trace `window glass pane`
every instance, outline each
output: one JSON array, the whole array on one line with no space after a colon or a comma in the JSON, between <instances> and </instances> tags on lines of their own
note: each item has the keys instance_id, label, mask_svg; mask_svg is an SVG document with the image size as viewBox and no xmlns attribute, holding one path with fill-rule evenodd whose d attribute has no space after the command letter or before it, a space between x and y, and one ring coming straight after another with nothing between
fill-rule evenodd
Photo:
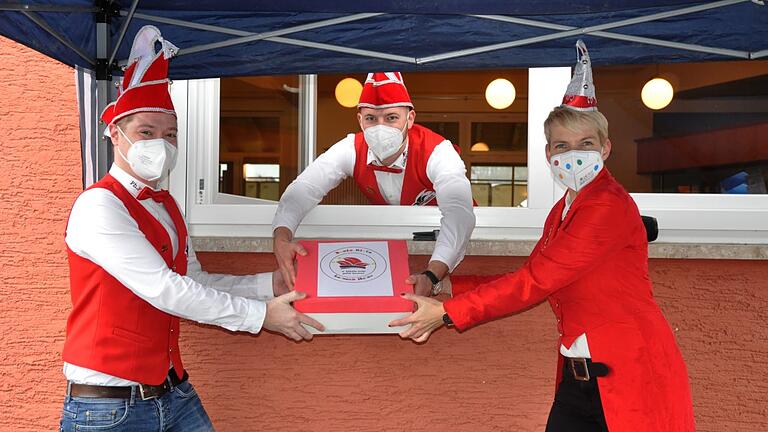
<instances>
[{"instance_id":1,"label":"window glass pane","mask_svg":"<svg viewBox=\"0 0 768 432\"><path fill-rule=\"evenodd\" d=\"M514 179L515 183L522 182L519 184L526 184L528 179L528 168L524 166L516 166L514 172Z\"/></svg>"},{"instance_id":2,"label":"window glass pane","mask_svg":"<svg viewBox=\"0 0 768 432\"><path fill-rule=\"evenodd\" d=\"M245 196L271 200L279 200L279 164L268 164L246 163L244 165L245 189Z\"/></svg>"},{"instance_id":3,"label":"window glass pane","mask_svg":"<svg viewBox=\"0 0 768 432\"><path fill-rule=\"evenodd\" d=\"M460 143L459 134L460 122L444 122L422 121L418 122L418 123L437 133L447 139L456 144Z\"/></svg>"},{"instance_id":4,"label":"window glass pane","mask_svg":"<svg viewBox=\"0 0 768 432\"><path fill-rule=\"evenodd\" d=\"M479 206L505 207L516 206L525 207L524 202L527 198L527 167L490 165L473 165L471 169L471 175L470 179L473 193L473 197Z\"/></svg>"},{"instance_id":5,"label":"window glass pane","mask_svg":"<svg viewBox=\"0 0 768 432\"><path fill-rule=\"evenodd\" d=\"M220 173L219 192L237 195L278 201L281 193L295 177L297 164L298 122L298 95L293 91L298 85L298 76L267 76L259 77L221 78L219 149Z\"/></svg>"},{"instance_id":6,"label":"window glass pane","mask_svg":"<svg viewBox=\"0 0 768 432\"><path fill-rule=\"evenodd\" d=\"M472 124L472 132L471 139L473 151L490 151L494 152L501 151L527 151L527 123L495 122L476 122ZM485 146L477 145L484 142Z\"/></svg>"},{"instance_id":7,"label":"window glass pane","mask_svg":"<svg viewBox=\"0 0 768 432\"><path fill-rule=\"evenodd\" d=\"M768 75L768 61L688 63L601 67L593 69L599 109L608 119L612 150L606 165L616 178L631 192L734 194L765 194L768 178L766 171L768 164ZM641 89L648 80L658 76L667 79L674 89L674 97L669 105L656 111L645 106L640 96Z\"/></svg>"},{"instance_id":8,"label":"window glass pane","mask_svg":"<svg viewBox=\"0 0 768 432\"><path fill-rule=\"evenodd\" d=\"M219 173L219 192L227 193L232 194L233 182L232 178L233 170L233 162L223 162L219 164L220 168Z\"/></svg>"}]
</instances>

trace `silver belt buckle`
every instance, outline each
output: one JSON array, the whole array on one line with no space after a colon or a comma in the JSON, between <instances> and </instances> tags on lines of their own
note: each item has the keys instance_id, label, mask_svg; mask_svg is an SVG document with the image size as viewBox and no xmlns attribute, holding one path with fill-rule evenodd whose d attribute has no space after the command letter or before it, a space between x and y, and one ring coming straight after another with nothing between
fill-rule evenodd
<instances>
[{"instance_id":1,"label":"silver belt buckle","mask_svg":"<svg viewBox=\"0 0 768 432\"><path fill-rule=\"evenodd\" d=\"M587 359L583 358L568 358L574 378L579 381L590 381L590 376L587 364ZM577 363L583 365L584 369L584 375L579 375L575 366Z\"/></svg>"},{"instance_id":2,"label":"silver belt buckle","mask_svg":"<svg viewBox=\"0 0 768 432\"><path fill-rule=\"evenodd\" d=\"M139 384L138 386L140 395L142 401L144 401L156 398L158 396L154 395L150 396L145 396L144 388L143 384Z\"/></svg>"}]
</instances>

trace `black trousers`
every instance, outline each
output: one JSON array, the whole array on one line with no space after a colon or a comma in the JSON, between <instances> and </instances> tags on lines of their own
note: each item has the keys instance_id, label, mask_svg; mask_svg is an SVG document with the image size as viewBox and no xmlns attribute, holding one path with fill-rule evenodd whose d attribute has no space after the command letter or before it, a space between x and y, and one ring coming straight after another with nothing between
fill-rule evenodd
<instances>
[{"instance_id":1,"label":"black trousers","mask_svg":"<svg viewBox=\"0 0 768 432\"><path fill-rule=\"evenodd\" d=\"M588 381L579 381L574 378L573 374L566 361L564 367L562 380L555 395L555 400L551 409L546 427L546 432L608 432L604 415L597 382L599 378L593 377Z\"/></svg>"}]
</instances>

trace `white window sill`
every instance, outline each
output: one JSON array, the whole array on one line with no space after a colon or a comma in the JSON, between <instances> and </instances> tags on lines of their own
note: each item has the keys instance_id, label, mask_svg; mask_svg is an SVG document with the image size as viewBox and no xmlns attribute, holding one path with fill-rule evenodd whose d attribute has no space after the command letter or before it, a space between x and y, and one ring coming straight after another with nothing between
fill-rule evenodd
<instances>
[{"instance_id":1,"label":"white window sill","mask_svg":"<svg viewBox=\"0 0 768 432\"><path fill-rule=\"evenodd\" d=\"M649 244L649 258L676 259L723 259L746 260L768 260L768 245L764 244L687 243L659 243L655 242ZM193 246L197 252L239 252L272 253L272 239L260 237L192 237ZM537 242L530 240L471 240L466 255L489 256L528 256ZM408 240L409 253L413 255L430 255L434 247L434 242Z\"/></svg>"}]
</instances>

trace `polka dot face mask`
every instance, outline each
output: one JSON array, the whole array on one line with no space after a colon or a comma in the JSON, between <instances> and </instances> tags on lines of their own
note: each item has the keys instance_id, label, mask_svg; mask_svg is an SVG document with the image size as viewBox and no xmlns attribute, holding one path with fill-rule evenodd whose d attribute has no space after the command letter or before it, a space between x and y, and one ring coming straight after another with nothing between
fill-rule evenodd
<instances>
[{"instance_id":1,"label":"polka dot face mask","mask_svg":"<svg viewBox=\"0 0 768 432\"><path fill-rule=\"evenodd\" d=\"M578 192L595 178L603 168L603 161L601 151L588 151L572 150L567 152L552 156L550 160L550 166L554 179L564 187L572 190Z\"/></svg>"}]
</instances>

